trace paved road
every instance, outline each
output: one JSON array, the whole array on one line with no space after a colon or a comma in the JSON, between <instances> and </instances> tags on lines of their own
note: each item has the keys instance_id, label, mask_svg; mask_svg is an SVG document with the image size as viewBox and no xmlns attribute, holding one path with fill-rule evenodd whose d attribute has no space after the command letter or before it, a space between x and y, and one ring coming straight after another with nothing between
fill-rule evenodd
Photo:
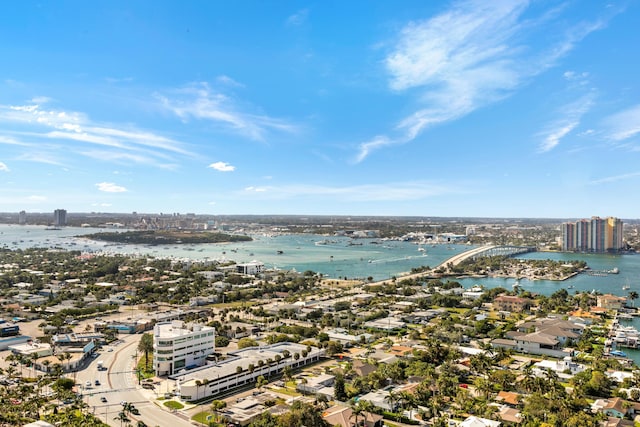
<instances>
[{"instance_id":1,"label":"paved road","mask_svg":"<svg viewBox=\"0 0 640 427\"><path fill-rule=\"evenodd\" d=\"M138 421L143 421L149 426L159 426L184 427L194 425L179 412L175 414L156 405L156 394L152 391L142 389L138 384L134 370L136 349L141 335L131 335L122 337L120 344L105 347L97 358L95 358L87 368L77 374L77 383L83 385L81 390L85 401L93 411L101 420L110 425L119 426L119 422L114 419L122 407L120 402L124 401L132 403L139 410L140 415L128 415L134 424ZM108 369L101 371L97 370L98 361L102 361ZM94 385L96 379L100 382L99 386ZM101 401L102 396L106 398L106 403ZM91 387L86 387L87 382L91 383ZM107 351L112 347L114 351Z\"/></svg>"},{"instance_id":2,"label":"paved road","mask_svg":"<svg viewBox=\"0 0 640 427\"><path fill-rule=\"evenodd\" d=\"M486 245L476 248L457 254L452 257L447 259L432 270L416 273L401 276L397 277L397 281L404 280L408 280L415 279L431 275L436 268L443 267L450 263L455 266L466 259L489 249L495 247L495 245ZM384 280L370 283L368 286L375 285L383 285L392 283L394 281L387 279Z\"/></svg>"}]
</instances>

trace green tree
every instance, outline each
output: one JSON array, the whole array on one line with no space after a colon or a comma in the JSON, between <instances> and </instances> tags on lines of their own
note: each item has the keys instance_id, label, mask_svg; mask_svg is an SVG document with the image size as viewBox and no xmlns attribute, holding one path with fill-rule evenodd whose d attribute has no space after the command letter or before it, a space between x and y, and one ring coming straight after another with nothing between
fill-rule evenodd
<instances>
[{"instance_id":1,"label":"green tree","mask_svg":"<svg viewBox=\"0 0 640 427\"><path fill-rule=\"evenodd\" d=\"M137 348L140 352L144 353L145 357L145 370L149 370L149 353L153 352L153 335L150 333L144 333L141 338Z\"/></svg>"},{"instance_id":2,"label":"green tree","mask_svg":"<svg viewBox=\"0 0 640 427\"><path fill-rule=\"evenodd\" d=\"M239 349L258 346L258 344L256 340L251 338L246 337L239 340L237 345Z\"/></svg>"},{"instance_id":3,"label":"green tree","mask_svg":"<svg viewBox=\"0 0 640 427\"><path fill-rule=\"evenodd\" d=\"M334 396L336 400L340 401L344 401L347 397L345 386L345 381L343 376L339 374L335 376L334 385Z\"/></svg>"}]
</instances>

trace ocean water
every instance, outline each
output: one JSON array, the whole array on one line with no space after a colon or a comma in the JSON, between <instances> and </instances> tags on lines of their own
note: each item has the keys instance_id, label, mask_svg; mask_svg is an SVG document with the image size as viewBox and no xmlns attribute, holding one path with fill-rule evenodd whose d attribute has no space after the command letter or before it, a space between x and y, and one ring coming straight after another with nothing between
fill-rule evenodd
<instances>
[{"instance_id":1,"label":"ocean water","mask_svg":"<svg viewBox=\"0 0 640 427\"><path fill-rule=\"evenodd\" d=\"M475 247L470 245L417 245L411 242L376 239L351 239L346 237L303 234L297 235L253 235L254 240L249 242L214 244L149 246L145 245L125 245L93 241L81 236L91 233L109 231L104 229L66 227L59 230L49 230L42 226L0 225L0 247L15 248L40 247L58 247L70 250L94 251L162 257L171 257L198 260L232 260L237 262L260 261L270 268L302 271L311 270L332 278L370 278L382 280L400 276L414 268L426 266L434 267L455 255ZM620 273L603 276L578 275L565 281L553 281L520 279L519 284L523 289L547 295L565 287L570 293L581 291L596 291L625 296L632 290L640 293L640 255L581 254L549 252L536 252L517 256L524 259L583 260L594 270L611 270L618 267ZM501 287L511 289L516 280L512 278L466 278L457 280L466 288L481 284L488 288Z\"/></svg>"},{"instance_id":2,"label":"ocean water","mask_svg":"<svg viewBox=\"0 0 640 427\"><path fill-rule=\"evenodd\" d=\"M417 245L411 242L376 239L352 239L347 237L304 234L296 235L252 235L254 241L216 244L166 245L155 246L145 245L127 245L93 241L81 236L109 230L102 229L65 227L59 230L53 230L40 226L0 225L0 247L14 248L41 247L57 247L70 250L97 251L126 254L135 254L158 257L171 257L198 260L232 260L238 262L257 260L262 262L269 268L303 271L310 270L331 277L366 278L371 277L375 280L383 280L409 272L413 267L436 266L451 257L474 247L469 245Z\"/></svg>"}]
</instances>

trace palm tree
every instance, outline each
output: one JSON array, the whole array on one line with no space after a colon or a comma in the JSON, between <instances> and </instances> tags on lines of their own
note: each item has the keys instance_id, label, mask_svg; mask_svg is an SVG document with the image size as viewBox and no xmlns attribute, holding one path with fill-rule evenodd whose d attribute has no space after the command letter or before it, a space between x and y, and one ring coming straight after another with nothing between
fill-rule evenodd
<instances>
[{"instance_id":1,"label":"palm tree","mask_svg":"<svg viewBox=\"0 0 640 427\"><path fill-rule=\"evenodd\" d=\"M630 291L629 294L629 298L631 299L633 307L634 305L635 307L635 302L634 304L635 299L638 299L640 295L635 291Z\"/></svg>"},{"instance_id":2,"label":"palm tree","mask_svg":"<svg viewBox=\"0 0 640 427\"><path fill-rule=\"evenodd\" d=\"M145 355L145 370L149 369L148 365L149 361L149 353L153 352L153 335L150 333L146 333L142 335L142 336L137 349Z\"/></svg>"},{"instance_id":3,"label":"palm tree","mask_svg":"<svg viewBox=\"0 0 640 427\"><path fill-rule=\"evenodd\" d=\"M195 380L196 388L197 386L196 400L199 399L199 389L202 384L201 380L197 379L199 380Z\"/></svg>"},{"instance_id":4,"label":"palm tree","mask_svg":"<svg viewBox=\"0 0 640 427\"><path fill-rule=\"evenodd\" d=\"M115 418L114 416L114 420L119 421L120 421L121 425L122 426L125 421L128 425L129 424L131 420L129 419L124 411L125 410L118 412L118 414Z\"/></svg>"},{"instance_id":5,"label":"palm tree","mask_svg":"<svg viewBox=\"0 0 640 427\"><path fill-rule=\"evenodd\" d=\"M395 392L391 391L390 391L388 395L384 398L385 403L388 403L391 411L395 411L399 398L399 397Z\"/></svg>"},{"instance_id":6,"label":"palm tree","mask_svg":"<svg viewBox=\"0 0 640 427\"><path fill-rule=\"evenodd\" d=\"M350 402L350 406L352 413L350 418L354 418L355 420L355 426L359 426L359 416L364 412L363 407L358 403L360 402L354 402L353 400Z\"/></svg>"}]
</instances>

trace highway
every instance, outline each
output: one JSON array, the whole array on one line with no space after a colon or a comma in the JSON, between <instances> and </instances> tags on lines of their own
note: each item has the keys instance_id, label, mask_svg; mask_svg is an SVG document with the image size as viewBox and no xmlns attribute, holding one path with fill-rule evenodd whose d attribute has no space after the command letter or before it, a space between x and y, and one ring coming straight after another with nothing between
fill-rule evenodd
<instances>
[{"instance_id":1,"label":"highway","mask_svg":"<svg viewBox=\"0 0 640 427\"><path fill-rule=\"evenodd\" d=\"M178 412L173 413L158 406L156 391L144 389L138 385L135 372L135 358L137 351L137 346L141 335L121 335L117 344L104 347L98 357L94 358L88 367L77 373L76 383L80 385L79 391L94 414L104 422L112 426L119 426L120 422L115 420L122 407L121 402L125 401L133 404L139 410L140 415L127 414L134 424L141 420L149 426L162 426L180 427L193 426L186 416ZM102 361L107 370L98 371L98 361ZM106 403L101 401L102 396L106 399ZM94 385L97 379L101 385ZM162 393L166 392L163 386Z\"/></svg>"}]
</instances>

